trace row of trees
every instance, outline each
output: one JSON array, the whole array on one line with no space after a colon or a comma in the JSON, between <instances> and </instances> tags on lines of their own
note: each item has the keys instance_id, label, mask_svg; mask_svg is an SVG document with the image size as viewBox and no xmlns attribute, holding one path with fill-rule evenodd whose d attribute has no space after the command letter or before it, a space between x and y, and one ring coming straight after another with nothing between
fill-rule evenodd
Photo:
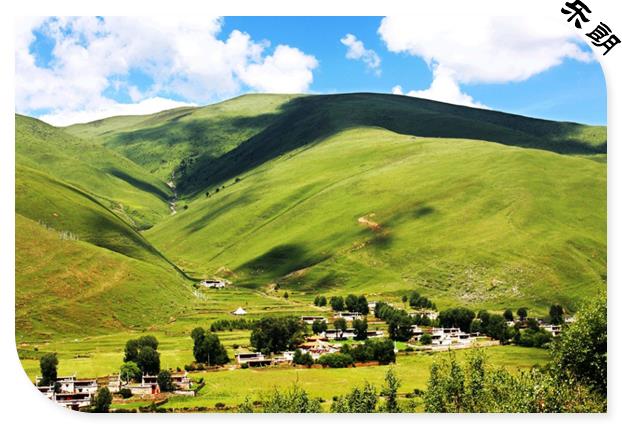
<instances>
[{"instance_id":1,"label":"row of trees","mask_svg":"<svg viewBox=\"0 0 622 428\"><path fill-rule=\"evenodd\" d=\"M392 340L403 341L409 340L412 336L412 331L413 319L407 312L401 309L395 308L384 302L377 302L374 311L376 317L385 321L388 325L389 336Z\"/></svg>"},{"instance_id":2,"label":"row of trees","mask_svg":"<svg viewBox=\"0 0 622 428\"><path fill-rule=\"evenodd\" d=\"M210 325L210 331L213 332L230 330L252 330L256 322L257 321L244 318L237 318L235 319L221 319L214 322Z\"/></svg>"},{"instance_id":3,"label":"row of trees","mask_svg":"<svg viewBox=\"0 0 622 428\"><path fill-rule=\"evenodd\" d=\"M408 301L410 307L417 309L436 309L436 306L431 300L424 296L421 296L417 291L413 291L407 296L402 296L402 303Z\"/></svg>"},{"instance_id":4,"label":"row of trees","mask_svg":"<svg viewBox=\"0 0 622 428\"><path fill-rule=\"evenodd\" d=\"M328 302L326 296L316 296L314 300L314 305L321 307L326 306L329 302L333 311L343 311L347 310L351 312L358 312L365 315L369 314L368 301L364 295L357 296L353 294L349 294L345 299L340 296L332 296Z\"/></svg>"},{"instance_id":5,"label":"row of trees","mask_svg":"<svg viewBox=\"0 0 622 428\"><path fill-rule=\"evenodd\" d=\"M250 340L251 346L258 351L266 354L279 352L296 349L304 340L305 326L300 319L293 317L266 317L257 321L251 333Z\"/></svg>"},{"instance_id":6,"label":"row of trees","mask_svg":"<svg viewBox=\"0 0 622 428\"><path fill-rule=\"evenodd\" d=\"M549 320L552 324L559 325L564 323L564 310L562 306L558 304L552 304L549 309ZM520 321L523 322L527 320L528 313L528 309L526 307L522 307L517 310L517 315ZM503 314L503 317L508 321L513 321L514 317L513 313L511 309L506 309Z\"/></svg>"}]
</instances>

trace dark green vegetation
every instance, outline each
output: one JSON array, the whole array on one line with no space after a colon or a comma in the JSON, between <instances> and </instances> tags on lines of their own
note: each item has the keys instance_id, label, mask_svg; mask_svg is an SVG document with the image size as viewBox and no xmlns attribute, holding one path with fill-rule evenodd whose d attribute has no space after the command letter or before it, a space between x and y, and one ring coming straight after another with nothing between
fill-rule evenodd
<instances>
[{"instance_id":1,"label":"dark green vegetation","mask_svg":"<svg viewBox=\"0 0 622 428\"><path fill-rule=\"evenodd\" d=\"M140 369L141 373L155 375L160 372L160 354L157 350L159 344L157 340L154 336L148 335L150 336L143 336L138 339L131 339L127 341L125 348L124 363L128 363L133 362ZM121 366L127 368L126 376L130 375L135 378L135 373L130 372L127 366Z\"/></svg>"},{"instance_id":2,"label":"dark green vegetation","mask_svg":"<svg viewBox=\"0 0 622 428\"><path fill-rule=\"evenodd\" d=\"M222 365L229 362L229 358L224 347L220 342L219 338L215 333L206 332L202 327L198 327L192 330L191 336L193 340L193 353L196 363L205 363L209 366L216 365Z\"/></svg>"},{"instance_id":3,"label":"dark green vegetation","mask_svg":"<svg viewBox=\"0 0 622 428\"><path fill-rule=\"evenodd\" d=\"M248 95L207 107L177 109L146 116L120 117L59 129L17 115L17 221L17 339L80 335L161 326L179 314L204 313L208 304L224 314L238 306L281 307L285 311L302 304L310 305L316 295L369 296L390 301L409 295L415 307L426 306L504 309L507 305L529 307L534 314L544 314L553 301L572 311L577 301L597 294L606 273L606 163L593 161L606 153L606 128L553 122L393 95L349 94L320 96ZM238 294L219 307L220 294L202 300L177 266L192 278L227 276ZM173 216L167 204L174 192L163 182L174 181L180 210ZM177 332L187 338L190 331Z\"/></svg>"},{"instance_id":4,"label":"dark green vegetation","mask_svg":"<svg viewBox=\"0 0 622 428\"><path fill-rule=\"evenodd\" d=\"M51 385L56 381L57 377L57 372L58 360L56 354L49 353L42 356L40 360L40 369L41 375L40 386L47 386Z\"/></svg>"}]
</instances>

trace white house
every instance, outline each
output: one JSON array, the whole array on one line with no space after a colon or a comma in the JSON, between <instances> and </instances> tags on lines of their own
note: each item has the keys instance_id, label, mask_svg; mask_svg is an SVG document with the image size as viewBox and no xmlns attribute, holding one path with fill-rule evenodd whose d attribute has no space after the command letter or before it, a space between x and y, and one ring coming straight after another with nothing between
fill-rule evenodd
<instances>
[{"instance_id":1,"label":"white house","mask_svg":"<svg viewBox=\"0 0 622 428\"><path fill-rule=\"evenodd\" d=\"M235 311L232 312L233 315L242 316L242 315L246 315L247 313L242 307L238 307Z\"/></svg>"},{"instance_id":2,"label":"white house","mask_svg":"<svg viewBox=\"0 0 622 428\"><path fill-rule=\"evenodd\" d=\"M201 286L208 288L213 288L218 289L225 288L227 283L223 280L209 279L205 279L207 280L203 280L198 284Z\"/></svg>"},{"instance_id":3,"label":"white house","mask_svg":"<svg viewBox=\"0 0 622 428\"><path fill-rule=\"evenodd\" d=\"M317 320L326 322L328 320L324 317L320 316L301 316L301 319L304 323L309 324L313 324L313 322Z\"/></svg>"},{"instance_id":4,"label":"white house","mask_svg":"<svg viewBox=\"0 0 622 428\"><path fill-rule=\"evenodd\" d=\"M340 312L336 314L335 313L335 318L342 318L346 320L347 321L353 321L357 319L361 319L363 318L362 314L361 314L357 312Z\"/></svg>"},{"instance_id":5,"label":"white house","mask_svg":"<svg viewBox=\"0 0 622 428\"><path fill-rule=\"evenodd\" d=\"M560 325L546 324L542 324L542 328L550 333L551 333L551 335L555 337L561 334L561 327Z\"/></svg>"}]
</instances>

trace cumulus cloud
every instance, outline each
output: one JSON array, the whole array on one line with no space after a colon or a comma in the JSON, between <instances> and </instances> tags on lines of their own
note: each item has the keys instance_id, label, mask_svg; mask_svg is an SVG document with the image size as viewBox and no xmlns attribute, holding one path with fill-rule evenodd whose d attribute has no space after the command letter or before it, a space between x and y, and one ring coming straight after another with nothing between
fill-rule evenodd
<instances>
[{"instance_id":1,"label":"cumulus cloud","mask_svg":"<svg viewBox=\"0 0 622 428\"><path fill-rule=\"evenodd\" d=\"M435 65L433 69L433 80L429 88L424 90L414 90L404 93L401 86L397 85L391 89L393 94L424 98L444 102L480 108L489 108L481 103L474 101L471 96L461 91L459 86L454 77L454 72L441 65Z\"/></svg>"},{"instance_id":2,"label":"cumulus cloud","mask_svg":"<svg viewBox=\"0 0 622 428\"><path fill-rule=\"evenodd\" d=\"M318 62L313 56L305 54L297 48L293 48L286 45L279 45L276 49L273 55L268 56L260 63L249 64L245 69L240 71L240 77L243 82L252 87L264 92L285 93L305 92L313 80L312 70L318 66Z\"/></svg>"},{"instance_id":3,"label":"cumulus cloud","mask_svg":"<svg viewBox=\"0 0 622 428\"><path fill-rule=\"evenodd\" d=\"M179 105L172 98L180 98L192 103L203 103L239 94L243 89L278 92L306 92L313 81L313 71L318 65L316 58L290 46L278 45L270 55L268 41L254 41L249 34L236 30L224 37L219 36L223 24L220 18L170 17L83 17L36 19L22 19L16 23L16 110L27 114L42 112L50 120L65 122L59 115L76 118L95 117L97 112L140 111L151 105ZM48 64L41 64L30 48L35 40L35 31L52 40L54 45ZM135 71L146 77L147 87L139 87L129 78ZM132 104L126 105L116 102L119 94L125 94Z\"/></svg>"},{"instance_id":4,"label":"cumulus cloud","mask_svg":"<svg viewBox=\"0 0 622 428\"><path fill-rule=\"evenodd\" d=\"M593 60L592 54L582 50L577 43L579 38L563 21L541 17L515 17L457 16L446 15L442 16L413 19L407 16L385 17L377 31L389 50L396 53L404 53L423 58L432 69L434 79L429 89L421 91L410 91L422 96L460 104L473 105L473 99L460 90L459 83L501 83L522 81L560 64L566 59L587 62Z\"/></svg>"},{"instance_id":5,"label":"cumulus cloud","mask_svg":"<svg viewBox=\"0 0 622 428\"><path fill-rule=\"evenodd\" d=\"M358 40L356 36L350 33L339 40L347 47L346 58L350 59L363 61L368 68L378 75L380 75L381 71L380 67L381 63L381 59L373 49L366 49L362 41Z\"/></svg>"}]
</instances>

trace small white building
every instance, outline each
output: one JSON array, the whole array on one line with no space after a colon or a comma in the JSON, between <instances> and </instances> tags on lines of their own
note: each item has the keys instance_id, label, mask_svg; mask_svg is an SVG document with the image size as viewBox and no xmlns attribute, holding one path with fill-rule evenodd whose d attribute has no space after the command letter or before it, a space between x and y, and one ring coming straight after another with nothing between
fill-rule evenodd
<instances>
[{"instance_id":1,"label":"small white building","mask_svg":"<svg viewBox=\"0 0 622 428\"><path fill-rule=\"evenodd\" d=\"M247 313L242 307L238 307L235 311L232 312L233 315L239 316L246 315Z\"/></svg>"},{"instance_id":2,"label":"small white building","mask_svg":"<svg viewBox=\"0 0 622 428\"><path fill-rule=\"evenodd\" d=\"M308 324L313 324L314 321L322 321L326 322L328 320L324 317L320 316L301 316L301 320L305 323Z\"/></svg>"},{"instance_id":3,"label":"small white building","mask_svg":"<svg viewBox=\"0 0 622 428\"><path fill-rule=\"evenodd\" d=\"M545 330L549 332L554 337L558 336L562 332L561 327L560 325L546 324L542 324L541 327Z\"/></svg>"},{"instance_id":4,"label":"small white building","mask_svg":"<svg viewBox=\"0 0 622 428\"><path fill-rule=\"evenodd\" d=\"M413 312L408 313L412 317L419 316L423 317L425 316L432 321L437 319L438 317L438 312L431 310L424 309L420 309Z\"/></svg>"},{"instance_id":5,"label":"small white building","mask_svg":"<svg viewBox=\"0 0 622 428\"><path fill-rule=\"evenodd\" d=\"M335 313L335 318L342 318L346 320L347 321L352 321L363 318L362 314L357 312L340 312L336 314Z\"/></svg>"},{"instance_id":6,"label":"small white building","mask_svg":"<svg viewBox=\"0 0 622 428\"><path fill-rule=\"evenodd\" d=\"M199 285L207 288L214 289L219 289L224 288L226 287L226 283L224 280L212 279L205 279L200 282Z\"/></svg>"}]
</instances>

